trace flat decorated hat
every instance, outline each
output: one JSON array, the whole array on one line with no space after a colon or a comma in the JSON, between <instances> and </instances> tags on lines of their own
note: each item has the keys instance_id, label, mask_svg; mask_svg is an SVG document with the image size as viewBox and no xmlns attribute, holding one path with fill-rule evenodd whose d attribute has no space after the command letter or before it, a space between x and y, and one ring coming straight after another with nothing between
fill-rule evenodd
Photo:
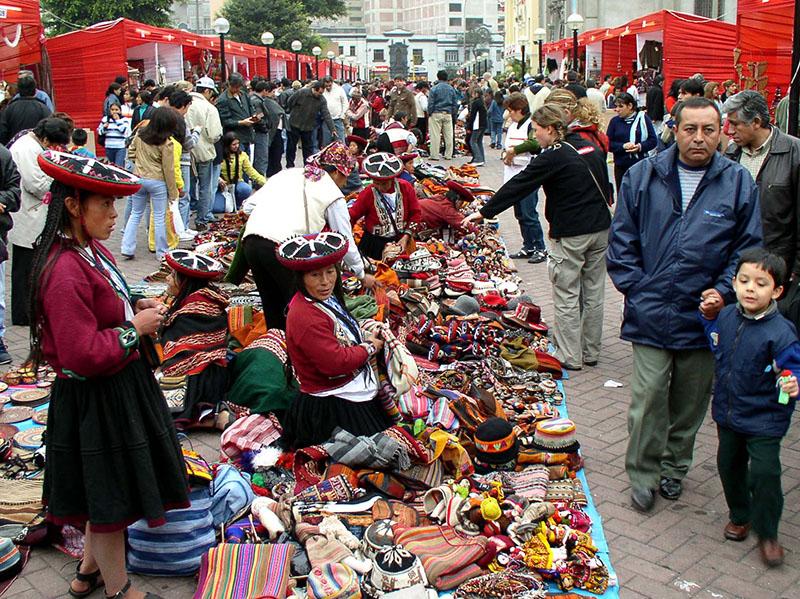
<instances>
[{"instance_id":1,"label":"flat decorated hat","mask_svg":"<svg viewBox=\"0 0 800 599\"><path fill-rule=\"evenodd\" d=\"M102 162L94 158L81 156L66 152L47 150L38 156L38 163L43 172L57 181L70 187L105 196L114 197L119 197L131 195L138 191L141 187L140 179L133 174L117 166Z\"/></svg>"},{"instance_id":2,"label":"flat decorated hat","mask_svg":"<svg viewBox=\"0 0 800 599\"><path fill-rule=\"evenodd\" d=\"M357 135L352 134L347 136L345 140L347 144L354 143L361 148L362 152L366 148L369 143L367 139Z\"/></svg>"},{"instance_id":3,"label":"flat decorated hat","mask_svg":"<svg viewBox=\"0 0 800 599\"><path fill-rule=\"evenodd\" d=\"M385 152L380 152L371 155L365 158L362 165L363 170L372 180L387 180L395 178L403 171L403 163L398 156Z\"/></svg>"},{"instance_id":4,"label":"flat decorated hat","mask_svg":"<svg viewBox=\"0 0 800 599\"><path fill-rule=\"evenodd\" d=\"M276 249L277 258L282 265L291 270L305 272L314 270L338 263L344 258L348 249L348 239L337 232L322 232L322 233L293 237L280 244Z\"/></svg>"},{"instance_id":5,"label":"flat decorated hat","mask_svg":"<svg viewBox=\"0 0 800 599\"><path fill-rule=\"evenodd\" d=\"M559 453L572 453L578 451L580 445L576 438L576 427L572 420L565 418L552 418L543 420L537 423L532 446L543 451Z\"/></svg>"},{"instance_id":6,"label":"flat decorated hat","mask_svg":"<svg viewBox=\"0 0 800 599\"><path fill-rule=\"evenodd\" d=\"M469 203L473 202L475 198L474 194L470 190L460 183L452 180L448 180L446 184L450 191L455 192L458 196L461 201Z\"/></svg>"},{"instance_id":7,"label":"flat decorated hat","mask_svg":"<svg viewBox=\"0 0 800 599\"><path fill-rule=\"evenodd\" d=\"M307 577L306 592L308 599L361 599L362 597L357 574L348 566L344 564L334 562L314 567Z\"/></svg>"},{"instance_id":8,"label":"flat decorated hat","mask_svg":"<svg viewBox=\"0 0 800 599\"><path fill-rule=\"evenodd\" d=\"M165 257L167 264L177 272L184 275L192 278L207 279L215 279L221 277L225 271L223 264L217 260L185 249L176 249L167 253Z\"/></svg>"}]
</instances>

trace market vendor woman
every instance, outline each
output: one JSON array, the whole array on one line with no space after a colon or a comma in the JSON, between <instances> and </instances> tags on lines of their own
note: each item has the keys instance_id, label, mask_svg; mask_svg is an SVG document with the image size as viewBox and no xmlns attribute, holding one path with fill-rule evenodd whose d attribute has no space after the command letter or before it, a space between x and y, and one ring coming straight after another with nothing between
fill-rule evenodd
<instances>
[{"instance_id":1,"label":"market vendor woman","mask_svg":"<svg viewBox=\"0 0 800 599\"><path fill-rule=\"evenodd\" d=\"M127 285L108 250L98 242L109 238L116 222L115 197L131 195L141 187L137 178L122 169L88 158L49 150L37 158L44 173L53 178L44 228L37 242L32 265L31 322L31 356L34 370L44 361L51 365L57 374L50 398L46 437L46 463L43 494L48 520L57 525L86 526L84 554L68 592L74 597L85 597L104 584L106 596L118 599L157 596L133 590L126 574L124 533L128 525L143 518L153 527L164 523L167 509L188 507L187 483L180 449L169 412L151 370L139 356L139 339L158 330L167 308L155 300L140 300L133 305Z\"/></svg>"},{"instance_id":2,"label":"market vendor woman","mask_svg":"<svg viewBox=\"0 0 800 599\"><path fill-rule=\"evenodd\" d=\"M413 186L407 182L398 178L403 169L403 163L397 156L383 152L370 155L364 159L362 169L374 182L361 192L349 210L351 222L355 224L359 219L364 218L364 233L358 247L364 255L375 260L380 260L387 245L392 242L400 243L401 254L407 252L412 236L410 231L412 224L419 222L421 214L417 197Z\"/></svg>"},{"instance_id":3,"label":"market vendor woman","mask_svg":"<svg viewBox=\"0 0 800 599\"><path fill-rule=\"evenodd\" d=\"M377 378L369 363L370 357L382 349L383 341L375 336L364 338L355 319L346 309L343 297L339 264L347 252L348 242L345 236L334 232L324 232L320 234L296 237L281 243L277 252L280 263L295 272L298 291L289 304L286 331L287 351L300 384L301 394L294 400L287 413L284 424L284 439L297 448L323 443L331 437L335 428L340 427L355 435L370 435L386 429L392 424L377 396L378 388Z\"/></svg>"}]
</instances>

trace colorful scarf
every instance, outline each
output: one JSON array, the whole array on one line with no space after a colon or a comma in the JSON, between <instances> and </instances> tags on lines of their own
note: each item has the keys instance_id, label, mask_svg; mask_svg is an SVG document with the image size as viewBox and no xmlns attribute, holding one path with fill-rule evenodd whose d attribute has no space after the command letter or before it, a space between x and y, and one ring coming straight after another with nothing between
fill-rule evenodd
<instances>
[{"instance_id":1,"label":"colorful scarf","mask_svg":"<svg viewBox=\"0 0 800 599\"><path fill-rule=\"evenodd\" d=\"M304 168L304 175L307 179L315 182L320 180L325 172L321 165L332 166L345 176L349 176L355 166L355 160L349 153L345 145L339 141L334 141L319 152L309 157Z\"/></svg>"}]
</instances>

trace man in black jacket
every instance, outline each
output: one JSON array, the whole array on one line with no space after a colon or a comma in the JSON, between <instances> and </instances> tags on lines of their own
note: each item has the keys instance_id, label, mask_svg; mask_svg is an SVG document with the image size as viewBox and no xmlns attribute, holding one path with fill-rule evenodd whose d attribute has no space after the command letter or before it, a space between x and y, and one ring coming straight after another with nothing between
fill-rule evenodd
<instances>
[{"instance_id":1,"label":"man in black jacket","mask_svg":"<svg viewBox=\"0 0 800 599\"><path fill-rule=\"evenodd\" d=\"M228 88L220 95L216 105L223 128L223 132L233 131L240 140L240 149L249 155L250 145L254 140L253 128L260 120L255 114L248 97L244 90L244 77L237 72L230 75Z\"/></svg>"},{"instance_id":2,"label":"man in black jacket","mask_svg":"<svg viewBox=\"0 0 800 599\"><path fill-rule=\"evenodd\" d=\"M5 266L8 258L7 241L7 234L13 225L11 214L20 208L20 177L10 151L4 146L0 146L0 291L0 364L10 364L12 360L7 350L4 342L5 324Z\"/></svg>"},{"instance_id":3,"label":"man in black jacket","mask_svg":"<svg viewBox=\"0 0 800 599\"><path fill-rule=\"evenodd\" d=\"M328 127L334 140L339 138L328 110L326 101L323 95L324 87L322 81L315 81L309 86L301 89L292 95L287 105L287 111L290 115L289 119L290 127L288 133L288 140L286 154L287 168L294 167L297 142L301 140L304 163L312 154L312 132L316 124L317 114L321 116L324 126Z\"/></svg>"},{"instance_id":4,"label":"man in black jacket","mask_svg":"<svg viewBox=\"0 0 800 599\"><path fill-rule=\"evenodd\" d=\"M652 122L657 134L660 134L663 127L663 121L665 113L665 105L662 85L664 80L663 75L659 74L655 76L653 85L647 90L646 97L646 111Z\"/></svg>"},{"instance_id":5,"label":"man in black jacket","mask_svg":"<svg viewBox=\"0 0 800 599\"><path fill-rule=\"evenodd\" d=\"M283 131L285 130L286 122L285 114L284 110L275 97L276 86L271 82L266 81L259 84L260 95L269 120L268 143L268 163L266 175L268 178L281 170L281 160L284 149Z\"/></svg>"},{"instance_id":6,"label":"man in black jacket","mask_svg":"<svg viewBox=\"0 0 800 599\"><path fill-rule=\"evenodd\" d=\"M0 143L7 144L15 135L21 131L34 128L42 119L50 116L52 111L42 102L35 97L36 91L36 81L30 77L21 77L18 82L19 97L11 101L0 116Z\"/></svg>"},{"instance_id":7,"label":"man in black jacket","mask_svg":"<svg viewBox=\"0 0 800 599\"><path fill-rule=\"evenodd\" d=\"M260 120L253 126L254 134L253 157L253 166L260 174L265 175L267 170L268 161L269 131L272 125L269 119L269 115L264 105L262 96L267 82L260 80L251 82L251 91L249 98L251 106L255 115L260 115Z\"/></svg>"}]
</instances>

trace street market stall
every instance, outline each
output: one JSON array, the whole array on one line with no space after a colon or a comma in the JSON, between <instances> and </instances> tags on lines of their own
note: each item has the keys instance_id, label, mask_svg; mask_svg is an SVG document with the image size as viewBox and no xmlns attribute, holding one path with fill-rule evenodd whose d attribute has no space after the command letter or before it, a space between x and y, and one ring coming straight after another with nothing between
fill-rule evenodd
<instances>
[{"instance_id":1,"label":"street market stall","mask_svg":"<svg viewBox=\"0 0 800 599\"><path fill-rule=\"evenodd\" d=\"M25 68L33 71L40 83L43 79L39 67L42 61L41 49L44 36L44 29L42 25L39 4L39 0L19 0L9 5L0 6L0 37L2 41L0 45L0 80L8 82L16 81L19 69Z\"/></svg>"},{"instance_id":2,"label":"street market stall","mask_svg":"<svg viewBox=\"0 0 800 599\"><path fill-rule=\"evenodd\" d=\"M791 78L792 48L792 38L794 22L794 8L795 0L739 0L737 7L736 47L734 61L738 83L741 89L754 89L766 94L768 100L771 104L780 99L776 95L784 96L788 94L789 83Z\"/></svg>"}]
</instances>

